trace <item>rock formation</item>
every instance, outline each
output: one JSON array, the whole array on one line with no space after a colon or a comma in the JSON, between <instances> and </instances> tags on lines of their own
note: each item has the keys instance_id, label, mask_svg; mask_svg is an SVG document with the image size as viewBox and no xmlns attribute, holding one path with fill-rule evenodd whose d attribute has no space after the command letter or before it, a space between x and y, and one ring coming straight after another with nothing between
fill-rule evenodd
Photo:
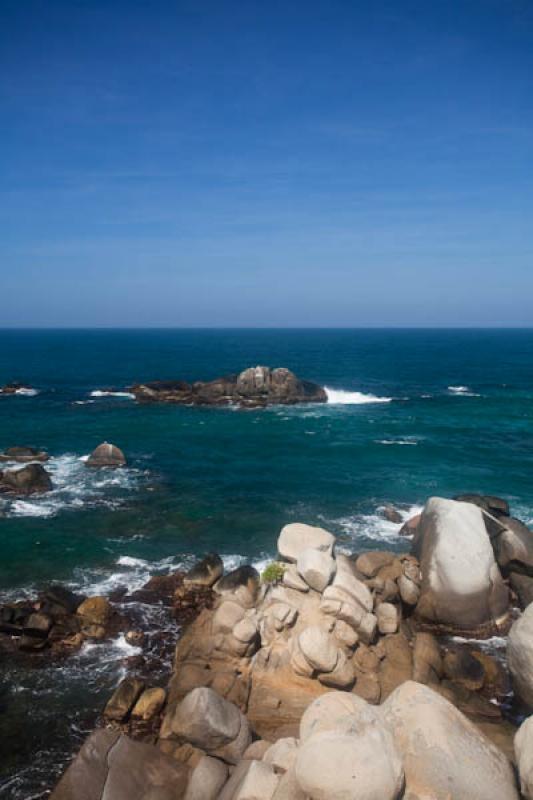
<instances>
[{"instance_id":1,"label":"rock formation","mask_svg":"<svg viewBox=\"0 0 533 800\"><path fill-rule=\"evenodd\" d=\"M48 454L45 451L30 447L15 446L8 448L2 453L0 453L0 461L14 461L20 463L27 463L35 461L46 462L49 458Z\"/></svg>"},{"instance_id":2,"label":"rock formation","mask_svg":"<svg viewBox=\"0 0 533 800\"><path fill-rule=\"evenodd\" d=\"M124 454L121 449L114 445L107 442L101 444L91 453L86 462L86 466L94 468L105 467L116 468L126 465L126 459Z\"/></svg>"},{"instance_id":3,"label":"rock formation","mask_svg":"<svg viewBox=\"0 0 533 800\"><path fill-rule=\"evenodd\" d=\"M49 492L52 488L52 483L50 475L40 463L30 463L21 468L0 471L0 493L12 494L21 496Z\"/></svg>"},{"instance_id":4,"label":"rock formation","mask_svg":"<svg viewBox=\"0 0 533 800\"><path fill-rule=\"evenodd\" d=\"M205 382L188 383L184 381L158 381L136 384L128 389L139 403L170 403L182 405L216 406L235 405L248 408L279 404L290 405L301 403L319 403L328 402L325 390L317 384L297 378L295 374L286 368L272 368L261 366L246 369L238 375L232 375Z\"/></svg>"}]
</instances>

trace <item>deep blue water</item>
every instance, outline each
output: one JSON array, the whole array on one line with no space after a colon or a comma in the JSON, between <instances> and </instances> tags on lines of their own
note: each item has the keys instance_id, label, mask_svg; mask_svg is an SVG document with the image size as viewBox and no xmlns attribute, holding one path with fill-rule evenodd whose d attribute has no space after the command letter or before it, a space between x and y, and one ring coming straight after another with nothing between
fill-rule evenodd
<instances>
[{"instance_id":1,"label":"deep blue water","mask_svg":"<svg viewBox=\"0 0 533 800\"><path fill-rule=\"evenodd\" d=\"M55 488L51 495L24 502L0 501L0 589L13 592L59 579L104 592L119 584L138 585L153 569L167 569L211 549L220 552L230 565L243 556L259 562L274 554L277 534L284 523L296 520L328 526L349 548L406 546L397 538L397 528L382 521L377 510L385 503L397 504L407 514L433 493L448 496L467 491L501 494L509 499L517 515L533 521L533 330L223 330L81 331L0 331L0 384L16 379L29 382L40 391L35 397L0 397L0 448L16 444L41 446L50 452ZM135 381L162 378L207 379L257 364L289 367L299 375L346 394L331 396L344 402L325 405L248 411L167 407L140 407L126 397L90 397L93 390L109 387L122 388ZM100 474L89 471L79 459L105 439L123 447L130 466L121 472ZM58 690L58 676L44 672L37 688L28 675L22 677L22 697L50 685ZM5 693L4 708L13 715L24 709L24 702ZM100 694L87 690L84 701L91 705ZM12 796L24 796L18 783ZM108 685L117 675L107 671Z\"/></svg>"}]
</instances>

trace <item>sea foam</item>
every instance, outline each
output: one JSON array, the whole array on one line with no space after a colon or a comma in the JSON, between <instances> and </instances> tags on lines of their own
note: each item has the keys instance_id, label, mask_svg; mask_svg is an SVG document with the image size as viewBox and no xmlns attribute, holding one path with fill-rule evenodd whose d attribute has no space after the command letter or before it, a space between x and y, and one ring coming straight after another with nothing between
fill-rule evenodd
<instances>
[{"instance_id":1,"label":"sea foam","mask_svg":"<svg viewBox=\"0 0 533 800\"><path fill-rule=\"evenodd\" d=\"M122 391L102 390L94 390L89 393L90 397L98 398L107 397L116 397L130 399L135 399L135 395L129 392Z\"/></svg>"},{"instance_id":2,"label":"sea foam","mask_svg":"<svg viewBox=\"0 0 533 800\"><path fill-rule=\"evenodd\" d=\"M324 387L328 400L328 404L337 405L357 405L375 403L388 403L394 398L377 396L370 393L366 394L361 392L356 392L337 389L333 389L328 386Z\"/></svg>"}]
</instances>

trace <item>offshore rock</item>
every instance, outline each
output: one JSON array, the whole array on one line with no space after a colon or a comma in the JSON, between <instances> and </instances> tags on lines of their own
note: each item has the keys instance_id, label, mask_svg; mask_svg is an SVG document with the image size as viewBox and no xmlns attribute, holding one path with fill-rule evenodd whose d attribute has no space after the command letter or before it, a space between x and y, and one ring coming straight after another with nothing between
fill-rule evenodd
<instances>
[{"instance_id":1,"label":"offshore rock","mask_svg":"<svg viewBox=\"0 0 533 800\"><path fill-rule=\"evenodd\" d=\"M20 463L26 463L34 461L45 462L49 459L49 455L45 451L30 447L15 446L8 448L2 453L0 453L0 461L14 461Z\"/></svg>"},{"instance_id":2,"label":"offshore rock","mask_svg":"<svg viewBox=\"0 0 533 800\"><path fill-rule=\"evenodd\" d=\"M249 367L238 375L232 375L205 382L199 381L191 384L183 381L159 381L137 384L129 388L139 403L163 402L184 405L196 405L215 406L235 404L244 407L261 407L277 404L291 405L298 403L327 403L327 396L325 390L317 384L297 378L295 374L285 368L272 369L264 366Z\"/></svg>"},{"instance_id":3,"label":"offshore rock","mask_svg":"<svg viewBox=\"0 0 533 800\"><path fill-rule=\"evenodd\" d=\"M89 467L109 467L114 468L123 466L127 463L124 453L116 446L110 443L104 442L97 447L91 454L85 463Z\"/></svg>"},{"instance_id":4,"label":"offshore rock","mask_svg":"<svg viewBox=\"0 0 533 800\"><path fill-rule=\"evenodd\" d=\"M52 482L49 474L40 463L30 463L21 468L10 470L0 471L0 494L3 493L19 495L26 495L49 492L52 488Z\"/></svg>"}]
</instances>

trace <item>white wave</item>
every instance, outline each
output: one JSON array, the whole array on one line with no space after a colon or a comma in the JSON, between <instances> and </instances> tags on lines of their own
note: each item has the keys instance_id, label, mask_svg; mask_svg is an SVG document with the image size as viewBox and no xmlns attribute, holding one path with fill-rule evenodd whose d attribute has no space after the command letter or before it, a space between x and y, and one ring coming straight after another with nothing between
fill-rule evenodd
<instances>
[{"instance_id":1,"label":"white wave","mask_svg":"<svg viewBox=\"0 0 533 800\"><path fill-rule=\"evenodd\" d=\"M460 386L447 386L449 392L454 395L473 397L480 397L480 394L474 392L467 386L458 385Z\"/></svg>"},{"instance_id":2,"label":"white wave","mask_svg":"<svg viewBox=\"0 0 533 800\"><path fill-rule=\"evenodd\" d=\"M127 467L116 470L90 470L85 465L88 456L80 457L71 453L50 458L46 465L46 469L50 473L53 486L52 490L42 495L36 495L28 499L11 500L6 496L0 500L0 508L9 516L51 517L63 510L80 508L86 506L104 506L115 509L124 502L124 495L137 489L143 473L135 468Z\"/></svg>"},{"instance_id":3,"label":"white wave","mask_svg":"<svg viewBox=\"0 0 533 800\"><path fill-rule=\"evenodd\" d=\"M384 445L414 446L418 446L418 442L413 438L409 439L390 439L376 440L376 443Z\"/></svg>"},{"instance_id":4,"label":"white wave","mask_svg":"<svg viewBox=\"0 0 533 800\"><path fill-rule=\"evenodd\" d=\"M89 393L90 397L98 398L105 397L120 397L130 399L135 399L135 395L129 392L122 391L100 390L94 390Z\"/></svg>"},{"instance_id":5,"label":"white wave","mask_svg":"<svg viewBox=\"0 0 533 800\"><path fill-rule=\"evenodd\" d=\"M398 536L400 530L404 523L421 512L424 508L418 505L414 505L406 509L398 509L402 519L400 523L394 523L388 520L380 512L382 507L377 509L378 513L349 516L331 521L325 520L326 528L328 523L340 527L344 535L355 541L365 538L380 542L398 542L402 540Z\"/></svg>"},{"instance_id":6,"label":"white wave","mask_svg":"<svg viewBox=\"0 0 533 800\"><path fill-rule=\"evenodd\" d=\"M144 567L148 566L148 562L146 560L129 556L120 556L117 560L117 565L125 566L134 568L137 567Z\"/></svg>"},{"instance_id":7,"label":"white wave","mask_svg":"<svg viewBox=\"0 0 533 800\"><path fill-rule=\"evenodd\" d=\"M387 403L391 402L393 398L389 397L381 397L370 393L368 394L331 388L326 386L324 387L328 400L328 404L341 405L355 405L375 403Z\"/></svg>"},{"instance_id":8,"label":"white wave","mask_svg":"<svg viewBox=\"0 0 533 800\"><path fill-rule=\"evenodd\" d=\"M33 388L25 387L21 387L15 391L15 394L22 396L33 397L39 394L39 391Z\"/></svg>"}]
</instances>

